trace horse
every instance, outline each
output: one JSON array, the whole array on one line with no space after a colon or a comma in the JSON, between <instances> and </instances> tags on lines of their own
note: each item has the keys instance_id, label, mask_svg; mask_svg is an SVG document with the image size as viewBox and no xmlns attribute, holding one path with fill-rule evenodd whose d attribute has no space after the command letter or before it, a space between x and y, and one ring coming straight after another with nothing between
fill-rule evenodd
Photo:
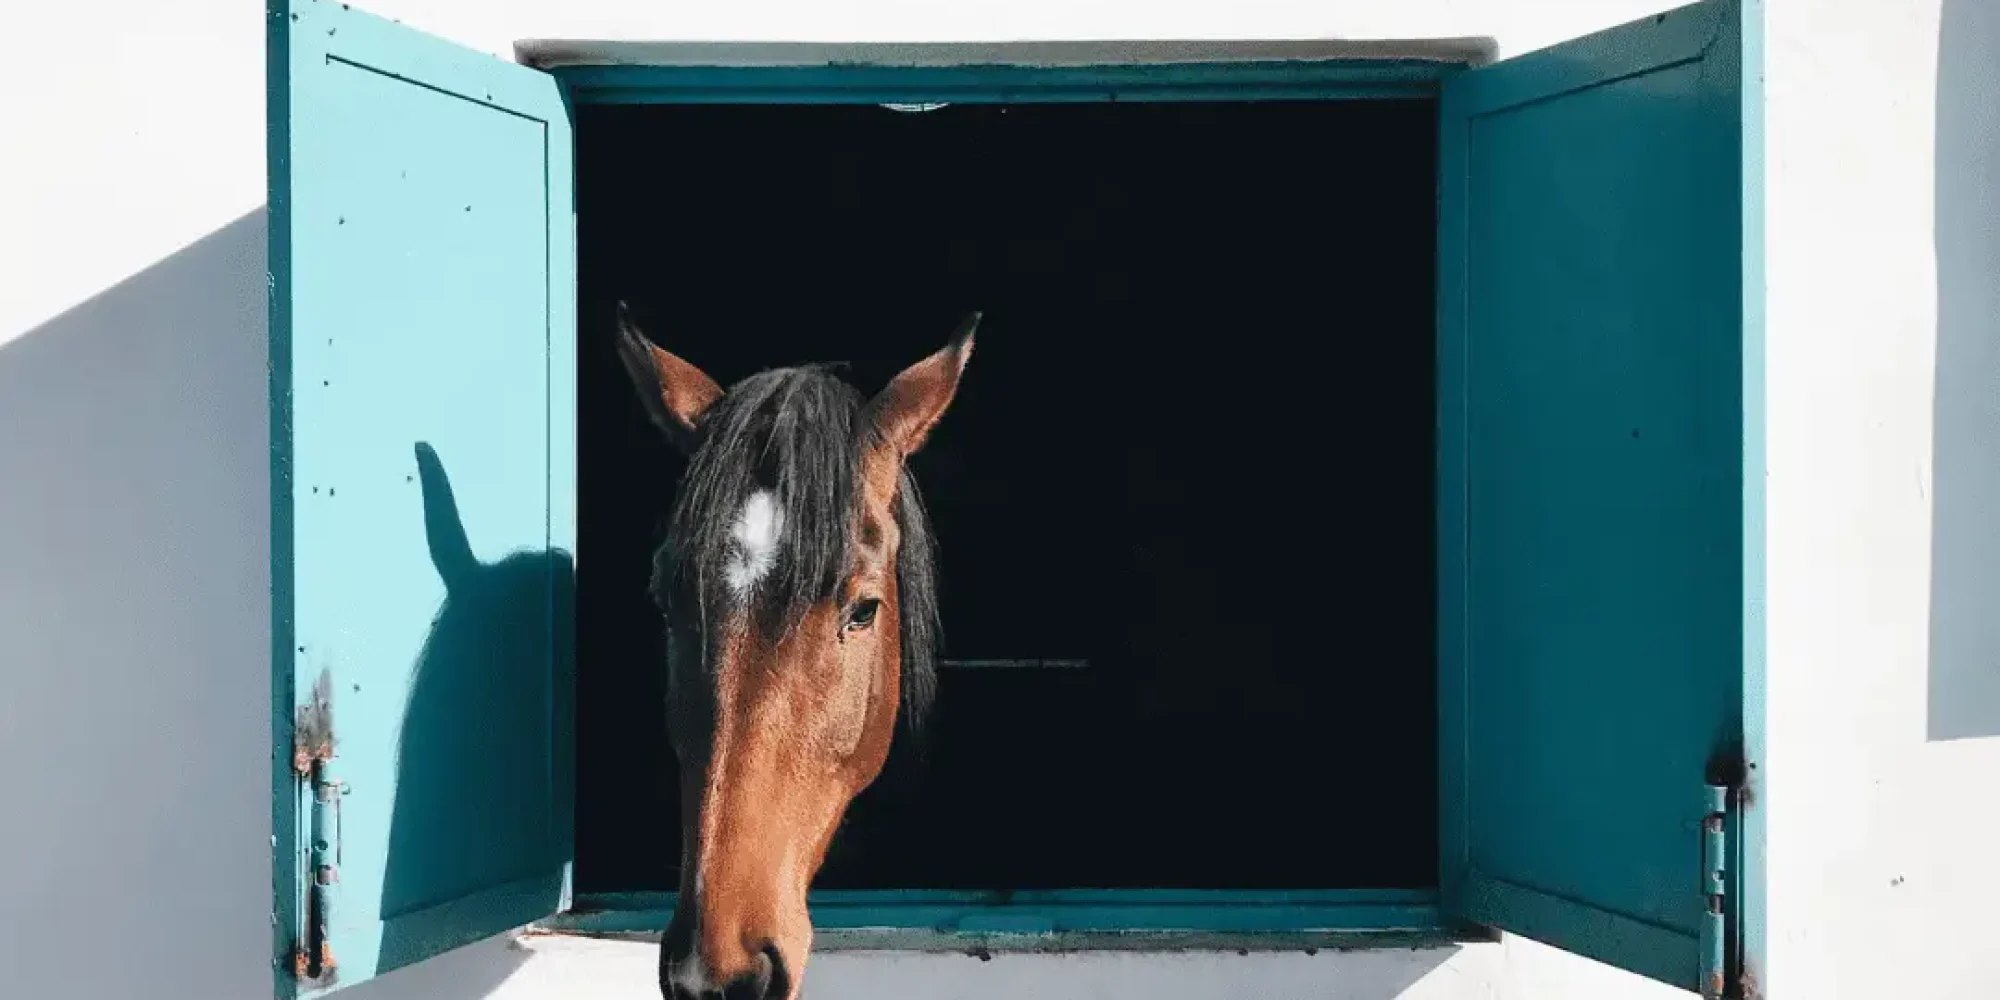
<instances>
[{"instance_id":1,"label":"horse","mask_svg":"<svg viewBox=\"0 0 2000 1000\"><path fill-rule=\"evenodd\" d=\"M869 398L823 366L778 367L746 378L725 390L700 369L653 343L618 304L617 351L652 422L688 460L654 563L651 591L665 624L669 740L678 763L683 847L676 909L660 939L659 982L664 1000L794 1000L813 940L806 895L849 804L881 773L898 726L917 731L934 693L938 615L934 543L908 461L949 407L969 359L980 314L967 315L941 349L901 371L882 391Z\"/></svg>"}]
</instances>

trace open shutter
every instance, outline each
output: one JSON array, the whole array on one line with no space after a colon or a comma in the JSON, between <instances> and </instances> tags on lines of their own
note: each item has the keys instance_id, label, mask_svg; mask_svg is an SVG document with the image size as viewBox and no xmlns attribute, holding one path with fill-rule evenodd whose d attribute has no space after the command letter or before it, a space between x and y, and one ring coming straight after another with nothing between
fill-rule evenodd
<instances>
[{"instance_id":1,"label":"open shutter","mask_svg":"<svg viewBox=\"0 0 2000 1000\"><path fill-rule=\"evenodd\" d=\"M1727 784L1744 751L1743 388L1744 314L1742 13L1737 0L1716 0L1671 12L1450 78L1441 105L1440 411L1442 878L1446 906L1465 919L1518 933L1691 990L1715 991L1735 958L1723 917L1710 917L1710 886L1704 852L1710 780Z\"/></svg>"},{"instance_id":2,"label":"open shutter","mask_svg":"<svg viewBox=\"0 0 2000 1000\"><path fill-rule=\"evenodd\" d=\"M566 905L571 844L574 269L570 121L554 78L325 1L270 0L269 48L274 747L274 878L278 996L309 996L331 991L548 915Z\"/></svg>"}]
</instances>

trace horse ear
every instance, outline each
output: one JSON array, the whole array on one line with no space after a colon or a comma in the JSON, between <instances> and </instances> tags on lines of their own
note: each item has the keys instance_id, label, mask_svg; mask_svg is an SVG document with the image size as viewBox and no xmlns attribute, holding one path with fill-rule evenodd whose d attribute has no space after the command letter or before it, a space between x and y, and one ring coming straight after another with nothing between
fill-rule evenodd
<instances>
[{"instance_id":1,"label":"horse ear","mask_svg":"<svg viewBox=\"0 0 2000 1000\"><path fill-rule=\"evenodd\" d=\"M434 448L426 442L417 442L414 447L418 467L427 545L435 568L449 591L455 589L478 565L466 532L452 488Z\"/></svg>"},{"instance_id":2,"label":"horse ear","mask_svg":"<svg viewBox=\"0 0 2000 1000\"><path fill-rule=\"evenodd\" d=\"M868 404L866 420L876 436L878 447L886 450L885 458L892 458L898 465L921 448L932 430L951 402L973 347L974 335L982 314L976 311L963 320L946 346L903 371Z\"/></svg>"},{"instance_id":3,"label":"horse ear","mask_svg":"<svg viewBox=\"0 0 2000 1000\"><path fill-rule=\"evenodd\" d=\"M725 393L711 378L693 365L653 344L636 326L625 303L620 301L617 314L620 357L650 418L678 447L690 448L703 414Z\"/></svg>"}]
</instances>

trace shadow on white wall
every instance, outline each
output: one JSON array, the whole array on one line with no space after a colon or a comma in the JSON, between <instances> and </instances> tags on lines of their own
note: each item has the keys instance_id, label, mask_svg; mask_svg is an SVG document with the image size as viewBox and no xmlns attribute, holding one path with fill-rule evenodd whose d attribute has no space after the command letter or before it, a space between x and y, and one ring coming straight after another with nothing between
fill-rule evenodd
<instances>
[{"instance_id":1,"label":"shadow on white wall","mask_svg":"<svg viewBox=\"0 0 2000 1000\"><path fill-rule=\"evenodd\" d=\"M1933 459L1933 516L1928 729L1931 741L2000 736L2000 5L1988 0L1944 0L1941 9L1936 109L1935 243L1938 292Z\"/></svg>"},{"instance_id":2,"label":"shadow on white wall","mask_svg":"<svg viewBox=\"0 0 2000 1000\"><path fill-rule=\"evenodd\" d=\"M265 211L257 209L47 323L0 345L0 789L0 962L8 996L88 1000L255 1000L272 992L270 687ZM502 940L470 948L343 994L356 1000L470 1000L488 995L528 957Z\"/></svg>"},{"instance_id":3,"label":"shadow on white wall","mask_svg":"<svg viewBox=\"0 0 2000 1000\"><path fill-rule=\"evenodd\" d=\"M12 995L90 998L160 994L172 997L257 996L270 989L268 682L264 395L264 213L259 209L0 348L0 786L8 790L0 834L0 943Z\"/></svg>"}]
</instances>

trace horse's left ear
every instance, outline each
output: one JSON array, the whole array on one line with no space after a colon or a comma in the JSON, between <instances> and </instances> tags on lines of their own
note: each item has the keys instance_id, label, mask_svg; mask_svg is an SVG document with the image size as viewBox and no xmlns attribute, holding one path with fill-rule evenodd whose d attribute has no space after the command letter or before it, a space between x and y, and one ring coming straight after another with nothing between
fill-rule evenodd
<instances>
[{"instance_id":1,"label":"horse's left ear","mask_svg":"<svg viewBox=\"0 0 2000 1000\"><path fill-rule=\"evenodd\" d=\"M903 371L868 404L866 422L876 436L877 446L886 449L897 464L919 450L953 398L973 347L974 335L983 314L975 311L963 320L946 346Z\"/></svg>"}]
</instances>

